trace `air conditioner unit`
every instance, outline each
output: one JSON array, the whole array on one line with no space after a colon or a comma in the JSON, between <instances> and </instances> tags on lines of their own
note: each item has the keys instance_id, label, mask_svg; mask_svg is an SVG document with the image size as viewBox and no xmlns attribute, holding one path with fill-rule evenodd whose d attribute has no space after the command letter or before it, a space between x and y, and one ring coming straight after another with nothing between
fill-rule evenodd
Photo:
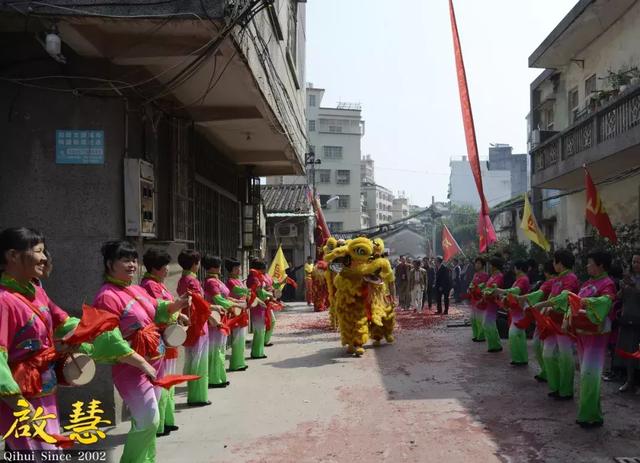
<instances>
[{"instance_id":1,"label":"air conditioner unit","mask_svg":"<svg viewBox=\"0 0 640 463\"><path fill-rule=\"evenodd\" d=\"M292 224L285 224L277 226L277 234L278 238L296 238L298 235L298 230L296 225Z\"/></svg>"}]
</instances>

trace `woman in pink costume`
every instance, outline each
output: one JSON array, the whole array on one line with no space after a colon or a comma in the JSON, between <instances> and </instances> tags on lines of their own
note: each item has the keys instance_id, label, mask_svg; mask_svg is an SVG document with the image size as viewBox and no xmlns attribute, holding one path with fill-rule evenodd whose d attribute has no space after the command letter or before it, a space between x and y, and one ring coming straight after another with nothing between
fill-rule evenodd
<instances>
[{"instance_id":1,"label":"woman in pink costume","mask_svg":"<svg viewBox=\"0 0 640 463\"><path fill-rule=\"evenodd\" d=\"M41 408L44 415L54 415L45 422L44 431L47 435L60 433L55 393L57 385L54 363L57 355L54 344L73 332L79 322L78 318L70 317L51 300L41 286L32 284L43 276L47 262L44 238L39 232L26 228L11 228L0 232L0 265L3 270L0 281L0 435L5 435L17 418L13 413L26 407L30 410L29 414L33 418L36 409ZM82 345L80 351L99 356L102 361L138 363L143 360L138 356L132 356L132 351L124 342L118 330L101 335L102 342L95 346ZM5 450L54 450L53 441L47 442L41 439L11 436L6 437ZM109 341L119 339L119 344Z\"/></svg>"},{"instance_id":2,"label":"woman in pink costume","mask_svg":"<svg viewBox=\"0 0 640 463\"><path fill-rule=\"evenodd\" d=\"M105 273L105 282L96 295L93 306L120 316L120 330L133 349L144 360L137 365L114 365L112 371L114 384L131 413L132 419L131 429L128 434L121 459L121 463L132 463L155 462L155 454L156 434L159 422L159 401L161 394L160 388L153 385L152 380L162 377L162 365L165 349L157 324L169 324L172 315L191 304L188 296L173 302L153 299L142 286L131 284L138 271L138 254L134 246L126 241L112 241L104 244L102 250Z\"/></svg>"}]
</instances>

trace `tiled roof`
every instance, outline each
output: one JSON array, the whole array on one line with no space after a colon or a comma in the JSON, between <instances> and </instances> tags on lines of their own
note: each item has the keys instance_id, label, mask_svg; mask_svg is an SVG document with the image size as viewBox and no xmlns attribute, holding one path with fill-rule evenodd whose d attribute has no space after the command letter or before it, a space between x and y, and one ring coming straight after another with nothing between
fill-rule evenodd
<instances>
[{"instance_id":1,"label":"tiled roof","mask_svg":"<svg viewBox=\"0 0 640 463\"><path fill-rule=\"evenodd\" d=\"M272 213L307 213L311 211L311 206L308 200L306 191L308 187L306 184L292 184L288 185L261 185L261 193L267 214Z\"/></svg>"}]
</instances>

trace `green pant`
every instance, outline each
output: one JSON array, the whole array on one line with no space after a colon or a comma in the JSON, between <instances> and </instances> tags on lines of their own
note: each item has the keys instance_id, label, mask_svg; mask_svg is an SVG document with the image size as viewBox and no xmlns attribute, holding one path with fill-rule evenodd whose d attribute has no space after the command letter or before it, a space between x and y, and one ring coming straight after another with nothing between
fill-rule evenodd
<instances>
[{"instance_id":1,"label":"green pant","mask_svg":"<svg viewBox=\"0 0 640 463\"><path fill-rule=\"evenodd\" d=\"M225 384L227 381L225 365L225 358L227 339L227 335L219 329L211 326L209 329L208 378L208 385L216 385Z\"/></svg>"},{"instance_id":2,"label":"green pant","mask_svg":"<svg viewBox=\"0 0 640 463\"><path fill-rule=\"evenodd\" d=\"M232 351L230 361L230 370L232 371L244 369L246 367L245 356L245 345L246 329L247 328L243 327L233 329L232 338L232 346L231 344Z\"/></svg>"},{"instance_id":3,"label":"green pant","mask_svg":"<svg viewBox=\"0 0 640 463\"><path fill-rule=\"evenodd\" d=\"M533 336L533 347L536 359L540 367L540 371L537 376L539 378L545 380L547 379L547 375L543 357L543 342L540 340L538 330L537 332L537 328Z\"/></svg>"},{"instance_id":4,"label":"green pant","mask_svg":"<svg viewBox=\"0 0 640 463\"><path fill-rule=\"evenodd\" d=\"M265 328L258 328L254 327L253 334L251 353L251 358L260 358L265 356L265 352L264 348L265 344Z\"/></svg>"},{"instance_id":5,"label":"green pant","mask_svg":"<svg viewBox=\"0 0 640 463\"><path fill-rule=\"evenodd\" d=\"M478 341L484 341L485 337L483 323L483 316L482 312L474 307L471 307L471 319L472 335L472 339Z\"/></svg>"},{"instance_id":6,"label":"green pant","mask_svg":"<svg viewBox=\"0 0 640 463\"><path fill-rule=\"evenodd\" d=\"M579 336L577 341L578 349L578 355L580 363L580 399L577 420L582 423L586 423L590 424L603 422L603 415L601 407L600 393L601 385L601 377L604 365L608 336L598 335L593 336Z\"/></svg>"},{"instance_id":7,"label":"green pant","mask_svg":"<svg viewBox=\"0 0 640 463\"><path fill-rule=\"evenodd\" d=\"M159 423L157 429L157 433L160 434L164 433L165 429L166 419L166 409L169 397L168 396L168 391L162 387L160 400L158 401L159 413Z\"/></svg>"},{"instance_id":8,"label":"green pant","mask_svg":"<svg viewBox=\"0 0 640 463\"><path fill-rule=\"evenodd\" d=\"M562 335L553 335L548 337L544 340L543 353L543 359L547 375L548 384L551 392L556 392L563 397L569 397L573 396L573 391L575 368L575 363L573 353L573 345L571 340L568 336Z\"/></svg>"},{"instance_id":9,"label":"green pant","mask_svg":"<svg viewBox=\"0 0 640 463\"><path fill-rule=\"evenodd\" d=\"M196 375L200 376L200 379L187 382L187 388L188 392L187 399L187 403L200 403L208 401L208 332L198 338L197 342L192 346L185 348L185 355L184 374Z\"/></svg>"},{"instance_id":10,"label":"green pant","mask_svg":"<svg viewBox=\"0 0 640 463\"><path fill-rule=\"evenodd\" d=\"M512 362L521 364L529 362L528 361L527 340L525 331L516 327L513 320L509 329L509 335L508 339L511 357Z\"/></svg>"},{"instance_id":11,"label":"green pant","mask_svg":"<svg viewBox=\"0 0 640 463\"><path fill-rule=\"evenodd\" d=\"M497 310L497 306L493 307L489 306L484 312L484 322L483 326L489 352L490 351L495 351L502 350L502 347L499 334L496 323Z\"/></svg>"},{"instance_id":12,"label":"green pant","mask_svg":"<svg viewBox=\"0 0 640 463\"><path fill-rule=\"evenodd\" d=\"M276 325L276 320L274 312L272 310L268 310L268 312L267 316L271 316L271 322L270 329L266 331L264 341L265 345L269 344Z\"/></svg>"}]
</instances>

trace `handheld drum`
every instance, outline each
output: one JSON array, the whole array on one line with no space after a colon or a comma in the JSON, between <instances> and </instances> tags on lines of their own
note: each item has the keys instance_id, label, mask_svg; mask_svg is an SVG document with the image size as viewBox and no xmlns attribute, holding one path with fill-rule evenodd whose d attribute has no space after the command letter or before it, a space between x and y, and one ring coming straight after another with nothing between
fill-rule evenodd
<instances>
[{"instance_id":1,"label":"handheld drum","mask_svg":"<svg viewBox=\"0 0 640 463\"><path fill-rule=\"evenodd\" d=\"M173 324L166 327L163 332L163 339L165 343L168 347L177 347L183 345L186 340L187 336L187 330L184 326L177 324Z\"/></svg>"},{"instance_id":2,"label":"handheld drum","mask_svg":"<svg viewBox=\"0 0 640 463\"><path fill-rule=\"evenodd\" d=\"M67 355L57 362L55 369L59 385L66 386L82 386L87 384L95 377L96 367L95 362L87 355L79 353L72 353Z\"/></svg>"}]
</instances>

